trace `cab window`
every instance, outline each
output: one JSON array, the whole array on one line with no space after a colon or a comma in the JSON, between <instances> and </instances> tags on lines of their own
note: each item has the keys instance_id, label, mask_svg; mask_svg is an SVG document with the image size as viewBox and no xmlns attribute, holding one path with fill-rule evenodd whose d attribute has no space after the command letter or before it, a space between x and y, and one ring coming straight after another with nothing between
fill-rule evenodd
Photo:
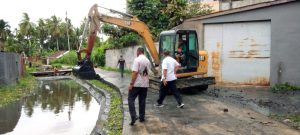
<instances>
[{"instance_id":1,"label":"cab window","mask_svg":"<svg viewBox=\"0 0 300 135\"><path fill-rule=\"evenodd\" d=\"M174 35L163 35L162 37L161 35L160 42L161 46L160 47L160 51L161 53L159 54L164 54L162 52L164 51L162 50L167 50L169 51L171 56L175 55L173 53L174 51L175 37ZM162 56L159 57L162 58Z\"/></svg>"}]
</instances>

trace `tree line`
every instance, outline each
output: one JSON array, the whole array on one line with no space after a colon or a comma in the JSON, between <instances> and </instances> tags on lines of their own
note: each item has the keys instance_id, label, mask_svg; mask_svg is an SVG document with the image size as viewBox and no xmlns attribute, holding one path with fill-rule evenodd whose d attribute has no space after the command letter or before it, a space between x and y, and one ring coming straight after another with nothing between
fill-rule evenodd
<instances>
[{"instance_id":1,"label":"tree line","mask_svg":"<svg viewBox=\"0 0 300 135\"><path fill-rule=\"evenodd\" d=\"M36 55L45 56L49 53L60 50L68 50L68 37L69 37L70 50L74 50L78 49L83 32L85 19L84 19L79 27L74 27L70 19L66 18L63 20L55 15L45 19L40 18L37 22L32 22L28 14L23 12L23 17L17 28L11 31L8 23L4 20L0 19L0 51L17 52L17 53L24 52L30 56ZM182 23L186 19L195 16L203 15L211 13L212 11L211 7L207 5L203 5L199 3L190 3L186 0L127 0L127 13L137 16L142 21L146 23L150 30L155 41L157 41L161 31L170 29ZM106 42L106 48L120 48L140 43L142 42L137 33L126 28L117 27L110 24L104 24L102 27L102 31L110 37Z\"/></svg>"},{"instance_id":2,"label":"tree line","mask_svg":"<svg viewBox=\"0 0 300 135\"><path fill-rule=\"evenodd\" d=\"M31 21L29 16L27 13L23 13L23 17L18 26L12 32L8 23L2 19L0 21L0 43L2 47L2 51L13 52L19 52L17 53L24 52L29 56L36 55L42 55L48 52L56 51L61 50L68 50L68 36L69 34L70 49L77 49L79 45L81 36L83 31L83 24L78 28L73 26L70 19L66 18L64 21L60 18L54 15L49 18L43 19L41 18L35 23Z\"/></svg>"},{"instance_id":3,"label":"tree line","mask_svg":"<svg viewBox=\"0 0 300 135\"><path fill-rule=\"evenodd\" d=\"M182 23L185 19L190 18L194 16L200 16L208 14L213 11L211 6L199 3L191 3L186 0L127 0L127 12L138 17L138 19L147 24L150 30L153 37L154 41L158 41L160 33L165 30L168 30ZM138 44L142 41L136 32L126 28L116 27L110 24L106 24L101 27L103 31L110 36L109 41L108 39L109 44L115 44L114 47L118 48L126 46L129 46L133 44Z\"/></svg>"}]
</instances>

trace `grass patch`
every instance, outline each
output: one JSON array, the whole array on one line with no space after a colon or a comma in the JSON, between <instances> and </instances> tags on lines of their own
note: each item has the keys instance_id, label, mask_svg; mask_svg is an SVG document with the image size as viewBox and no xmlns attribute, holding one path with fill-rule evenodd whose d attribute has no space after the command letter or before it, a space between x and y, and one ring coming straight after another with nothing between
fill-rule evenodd
<instances>
[{"instance_id":1,"label":"grass patch","mask_svg":"<svg viewBox=\"0 0 300 135\"><path fill-rule=\"evenodd\" d=\"M103 66L105 67L100 67L101 69L109 71L120 72L119 68L114 68ZM126 74L131 74L132 73L130 69L125 69L124 72Z\"/></svg>"},{"instance_id":2,"label":"grass patch","mask_svg":"<svg viewBox=\"0 0 300 135\"><path fill-rule=\"evenodd\" d=\"M291 85L290 84L286 82L287 83L281 84L276 84L275 86L271 87L271 91L275 93L281 92L296 91L300 91L300 87L295 86Z\"/></svg>"},{"instance_id":3,"label":"grass patch","mask_svg":"<svg viewBox=\"0 0 300 135\"><path fill-rule=\"evenodd\" d=\"M110 109L108 116L107 123L104 124L104 128L107 129L108 129L108 135L121 135L122 133L122 122L123 118L122 107L122 99L119 93L115 89L104 83L97 80L90 80L89 82L100 88L101 88L105 90L111 94L111 98Z\"/></svg>"},{"instance_id":4,"label":"grass patch","mask_svg":"<svg viewBox=\"0 0 300 135\"><path fill-rule=\"evenodd\" d=\"M284 120L288 119L292 122L287 122L287 124L295 128L299 128L300 126L300 114L293 114L289 115L270 115L270 117L279 121L284 121Z\"/></svg>"},{"instance_id":5,"label":"grass patch","mask_svg":"<svg viewBox=\"0 0 300 135\"><path fill-rule=\"evenodd\" d=\"M32 76L27 73L32 72L36 70L35 68L27 68L26 75L19 80L18 80L16 84L12 85L0 85L0 108L8 104L18 100L23 97L29 93L31 93L37 85L35 77Z\"/></svg>"}]
</instances>

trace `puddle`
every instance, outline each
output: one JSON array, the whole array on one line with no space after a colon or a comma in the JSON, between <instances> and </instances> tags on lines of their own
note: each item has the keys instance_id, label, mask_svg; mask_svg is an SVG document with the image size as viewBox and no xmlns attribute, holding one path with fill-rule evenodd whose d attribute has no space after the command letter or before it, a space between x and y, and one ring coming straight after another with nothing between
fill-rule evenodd
<instances>
[{"instance_id":1,"label":"puddle","mask_svg":"<svg viewBox=\"0 0 300 135\"><path fill-rule=\"evenodd\" d=\"M97 121L100 109L100 106L94 98L82 87L73 80L55 80L51 81L39 81L39 87L35 93L19 101L0 109L0 134L9 135L18 135L22 134L27 135L48 135L52 134L59 135L83 135L91 133Z\"/></svg>"}]
</instances>

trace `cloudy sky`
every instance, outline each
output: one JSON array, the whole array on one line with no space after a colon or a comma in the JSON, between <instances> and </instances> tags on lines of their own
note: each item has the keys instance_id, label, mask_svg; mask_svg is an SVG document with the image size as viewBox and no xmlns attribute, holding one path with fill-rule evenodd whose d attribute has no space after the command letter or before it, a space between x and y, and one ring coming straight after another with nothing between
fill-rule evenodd
<instances>
[{"instance_id":1,"label":"cloudy sky","mask_svg":"<svg viewBox=\"0 0 300 135\"><path fill-rule=\"evenodd\" d=\"M72 24L76 27L78 27L85 16L87 16L89 10L92 5L96 3L101 6L108 8L113 9L124 12L126 11L126 0L0 0L1 5L0 12L0 19L3 19L8 22L12 30L17 27L22 19L22 13L27 12L32 22L37 23L38 18L48 18L54 15L59 17L64 20L67 11L68 17L72 20Z\"/></svg>"}]
</instances>

